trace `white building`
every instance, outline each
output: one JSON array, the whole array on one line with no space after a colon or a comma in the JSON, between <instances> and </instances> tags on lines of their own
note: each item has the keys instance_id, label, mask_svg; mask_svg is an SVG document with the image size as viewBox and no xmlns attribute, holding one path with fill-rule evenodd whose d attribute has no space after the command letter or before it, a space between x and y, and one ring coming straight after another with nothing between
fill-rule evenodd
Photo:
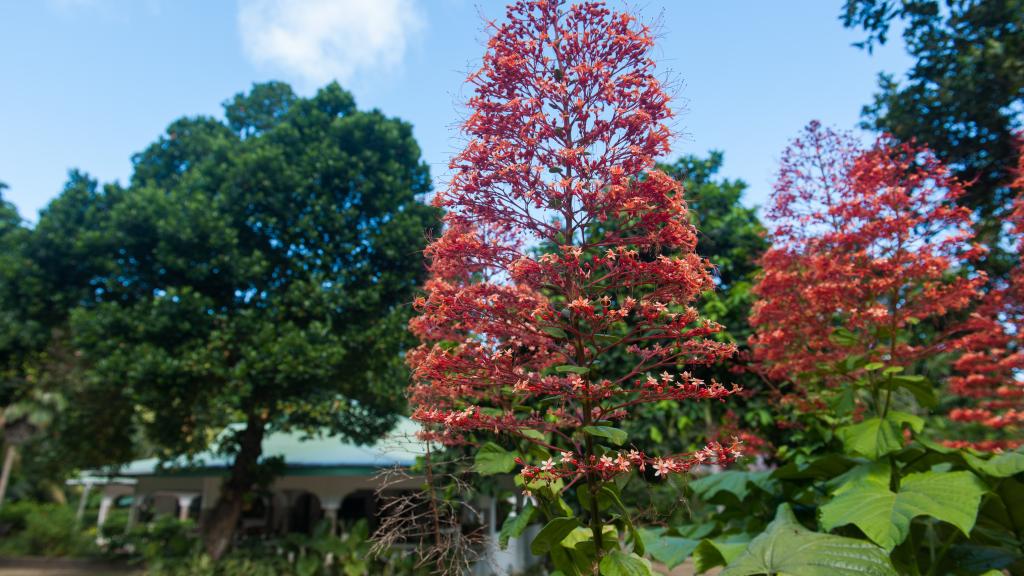
<instances>
[{"instance_id":1,"label":"white building","mask_svg":"<svg viewBox=\"0 0 1024 576\"><path fill-rule=\"evenodd\" d=\"M397 467L410 468L424 452L424 446L416 437L418 425L403 418L392 432L373 445L361 446L328 437L307 438L301 433L273 433L266 436L262 448L262 458L282 457L285 469L272 483L264 497L257 499L244 512L238 528L239 535L271 535L292 532L309 532L324 518L336 527L365 518L375 527L380 502L381 472ZM114 476L103 476L92 472L71 482L83 486L84 490L99 489L102 495L98 523L101 527L118 502L131 501L129 524L148 521L157 515L173 515L179 518L200 521L216 503L230 460L214 450L199 455L188 465L161 466L156 458L134 461L120 468ZM516 574L536 561L529 551L529 534L510 542L506 551L498 550L496 543L501 519L497 519L498 503L488 498L482 498L471 506L480 513L479 522L486 527L491 541L484 553L479 572L487 574ZM387 493L419 489L424 478L412 476L398 483L389 483Z\"/></svg>"}]
</instances>

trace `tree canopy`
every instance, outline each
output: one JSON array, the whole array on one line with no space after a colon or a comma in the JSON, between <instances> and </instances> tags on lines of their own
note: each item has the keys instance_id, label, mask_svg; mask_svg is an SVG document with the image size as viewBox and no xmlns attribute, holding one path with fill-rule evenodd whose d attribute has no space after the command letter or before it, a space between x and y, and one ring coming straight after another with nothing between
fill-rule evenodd
<instances>
[{"instance_id":1,"label":"tree canopy","mask_svg":"<svg viewBox=\"0 0 1024 576\"><path fill-rule=\"evenodd\" d=\"M882 74L874 101L863 109L864 126L889 133L903 140L916 140L926 144L966 182L971 183L961 202L977 212L979 238L993 250L994 259L986 267L1002 275L1013 263L1001 247L1002 219L1010 208L1012 172L1016 162L1018 144L1014 133L1024 127L1024 0L847 0L841 17L845 26L862 28L868 35L859 45L867 49L886 42L894 23L900 24L908 52L915 61L903 82L888 74Z\"/></svg>"},{"instance_id":2,"label":"tree canopy","mask_svg":"<svg viewBox=\"0 0 1024 576\"><path fill-rule=\"evenodd\" d=\"M259 84L225 103L225 119L187 116L172 123L164 135L133 158L134 172L128 187L100 185L75 171L63 192L41 215L25 251L45 299L33 318L48 334L36 346L40 351L60 340L78 353L81 371L68 388L86 403L73 409L81 418L61 418L65 433L99 419L106 425L105 447L128 443L137 432L163 457L199 452L231 422L247 424L225 448L237 460L206 530L208 548L215 556L223 551L236 522L243 496L259 480L260 440L269 431L297 429L369 442L390 429L404 408L405 370L401 354L409 338L404 329L413 295L426 273L420 254L438 213L421 202L432 183L409 124L378 112L358 110L351 95L332 83L308 99L295 95L287 84ZM6 210L1 240L11 233Z\"/></svg>"}]
</instances>

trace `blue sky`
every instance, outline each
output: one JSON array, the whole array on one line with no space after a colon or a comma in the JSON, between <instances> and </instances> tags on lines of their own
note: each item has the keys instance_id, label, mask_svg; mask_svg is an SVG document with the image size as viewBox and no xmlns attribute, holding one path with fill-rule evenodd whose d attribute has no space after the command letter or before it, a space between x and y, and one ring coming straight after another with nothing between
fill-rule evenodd
<instances>
[{"instance_id":1,"label":"blue sky","mask_svg":"<svg viewBox=\"0 0 1024 576\"><path fill-rule=\"evenodd\" d=\"M483 50L482 16L501 18L505 2L477 0L0 0L0 179L11 187L4 193L29 221L61 190L69 168L80 168L102 181L128 180L131 155L153 141L175 117L204 114L221 115L221 102L259 80L287 80L303 95L334 77L355 95L360 108L377 108L410 121L439 186L444 184L447 160L460 145L456 129L465 95L464 74L478 62ZM842 0L689 0L629 2L647 19L660 20L661 39L655 53L661 68L678 80L679 137L671 155L725 151L725 176L745 179L751 186L746 203L763 205L770 191L776 161L787 140L812 118L842 127L854 127L862 105L870 101L878 71L901 73L911 64L898 40L871 55L850 46L860 35L842 28L837 18Z\"/></svg>"}]
</instances>

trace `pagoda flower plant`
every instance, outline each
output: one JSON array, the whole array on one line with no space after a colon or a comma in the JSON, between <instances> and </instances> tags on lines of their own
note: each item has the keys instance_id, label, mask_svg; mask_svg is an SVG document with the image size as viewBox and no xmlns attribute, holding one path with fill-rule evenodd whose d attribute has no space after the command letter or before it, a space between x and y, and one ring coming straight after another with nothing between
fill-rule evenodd
<instances>
[{"instance_id":1,"label":"pagoda flower plant","mask_svg":"<svg viewBox=\"0 0 1024 576\"><path fill-rule=\"evenodd\" d=\"M410 327L423 344L407 355L414 376L410 392L414 419L423 424L431 440L476 448L476 470L482 474L518 471L515 479L530 503L503 528L504 536L518 536L531 521L544 524L530 546L564 574L650 574L642 533L634 525L620 491L626 482L660 481L702 465L726 466L740 455L740 445L713 442L691 453L651 454L633 448L622 425L641 405L665 401L721 401L738 391L721 383L701 380L687 370L729 358L735 347L713 339L722 327L701 317L693 306L702 293L713 288L712 264L696 255L697 232L690 222L682 186L655 168L654 160L668 152L672 111L649 54L654 44L651 30L633 16L593 2L574 4L543 0L512 4L502 22L493 24L481 68L468 77L472 92L463 129L467 146L451 161L452 181L434 200L445 212L443 233L427 248L430 276Z\"/></svg>"},{"instance_id":2,"label":"pagoda flower plant","mask_svg":"<svg viewBox=\"0 0 1024 576\"><path fill-rule=\"evenodd\" d=\"M956 204L966 188L925 145L882 137L867 147L851 136L812 122L784 152L768 215L772 246L764 255L751 319L753 359L765 381L778 390L774 460L778 467L763 471L733 470L691 483L692 497L714 506L712 513L661 533L669 543L657 552L670 566L691 554L698 571L725 564L722 575L797 574L804 576L862 575L1017 574L1024 570L1024 451L981 452L944 445L946 421L941 409L942 363L970 369L963 361L965 318L985 311L984 275L974 265L983 254L974 243L970 212ZM692 540L698 526L701 541Z\"/></svg>"}]
</instances>

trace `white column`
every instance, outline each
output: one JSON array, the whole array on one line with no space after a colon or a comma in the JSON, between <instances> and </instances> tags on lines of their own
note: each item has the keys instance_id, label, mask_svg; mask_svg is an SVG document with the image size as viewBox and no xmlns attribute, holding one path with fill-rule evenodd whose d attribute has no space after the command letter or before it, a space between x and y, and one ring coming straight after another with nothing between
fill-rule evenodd
<instances>
[{"instance_id":1,"label":"white column","mask_svg":"<svg viewBox=\"0 0 1024 576\"><path fill-rule=\"evenodd\" d=\"M179 507L178 516L178 520L183 521L188 520L189 516L190 507L192 503L198 495L192 494L185 495L177 495L177 502Z\"/></svg>"},{"instance_id":2,"label":"white column","mask_svg":"<svg viewBox=\"0 0 1024 576\"><path fill-rule=\"evenodd\" d=\"M342 497L320 497L321 507L324 514L328 519L330 523L332 535L337 535L337 513L341 505Z\"/></svg>"},{"instance_id":3,"label":"white column","mask_svg":"<svg viewBox=\"0 0 1024 576\"><path fill-rule=\"evenodd\" d=\"M92 482L85 482L83 486L82 492L76 514L76 523L80 524L82 520L88 499L89 493L92 487Z\"/></svg>"},{"instance_id":4,"label":"white column","mask_svg":"<svg viewBox=\"0 0 1024 576\"><path fill-rule=\"evenodd\" d=\"M101 500L97 521L97 529L101 529L105 522L113 505L114 497L108 494L103 494Z\"/></svg>"}]
</instances>

